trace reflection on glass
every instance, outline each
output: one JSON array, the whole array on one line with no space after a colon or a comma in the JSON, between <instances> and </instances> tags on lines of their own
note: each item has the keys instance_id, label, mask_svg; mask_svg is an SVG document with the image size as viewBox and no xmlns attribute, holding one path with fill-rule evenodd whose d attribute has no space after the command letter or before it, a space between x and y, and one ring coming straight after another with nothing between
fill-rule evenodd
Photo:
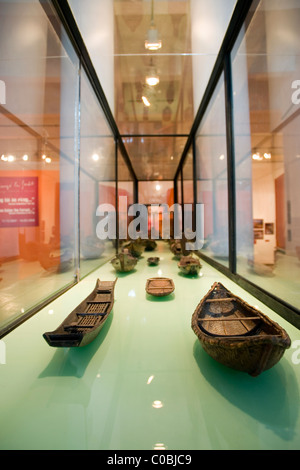
<instances>
[{"instance_id":1,"label":"reflection on glass","mask_svg":"<svg viewBox=\"0 0 300 470\"><path fill-rule=\"evenodd\" d=\"M78 61L63 31L59 39L39 1L24 2L11 2L1 1L0 42L1 83L5 83L5 96L1 96L0 115L0 137L1 143L0 172L0 266L1 310L0 324L2 328L56 292L74 281L74 267L76 260L74 246L74 201L76 197L74 190L74 136L77 122L75 110L78 105Z\"/></svg>"},{"instance_id":2,"label":"reflection on glass","mask_svg":"<svg viewBox=\"0 0 300 470\"><path fill-rule=\"evenodd\" d=\"M152 406L153 408L158 409L162 408L164 406L162 402L159 400L155 400L154 402L153 400Z\"/></svg>"},{"instance_id":3,"label":"reflection on glass","mask_svg":"<svg viewBox=\"0 0 300 470\"><path fill-rule=\"evenodd\" d=\"M227 178L226 135L225 108L224 89L224 78L221 76L208 108L197 132L196 139L196 160L197 182L197 202L204 204L204 243L202 251L224 265L228 266L228 201Z\"/></svg>"},{"instance_id":4,"label":"reflection on glass","mask_svg":"<svg viewBox=\"0 0 300 470\"><path fill-rule=\"evenodd\" d=\"M134 203L134 181L130 171L129 170L122 153L118 150L118 217L119 239L120 237L119 245L122 245L122 240L126 240L128 237L128 226L130 221L128 215L128 210L130 206Z\"/></svg>"},{"instance_id":5,"label":"reflection on glass","mask_svg":"<svg viewBox=\"0 0 300 470\"><path fill-rule=\"evenodd\" d=\"M162 238L169 238L170 230L172 231L173 219L173 212L170 210L170 222L169 227L163 227L163 218L164 206L172 207L174 203L174 186L173 181L163 181L139 181L139 203L148 206L148 228L149 238L161 239Z\"/></svg>"},{"instance_id":6,"label":"reflection on glass","mask_svg":"<svg viewBox=\"0 0 300 470\"><path fill-rule=\"evenodd\" d=\"M101 241L96 234L96 227L101 218L96 215L97 207L109 203L115 210L116 206L115 163L115 142L99 104L85 74L82 72L81 83L81 118L80 129L81 133L80 154L80 275L83 276L102 264L115 254L115 240L106 239Z\"/></svg>"},{"instance_id":7,"label":"reflection on glass","mask_svg":"<svg viewBox=\"0 0 300 470\"><path fill-rule=\"evenodd\" d=\"M184 204L193 204L194 202L193 174L193 154L191 150L190 150L187 155L183 165L183 194Z\"/></svg>"},{"instance_id":8,"label":"reflection on glass","mask_svg":"<svg viewBox=\"0 0 300 470\"><path fill-rule=\"evenodd\" d=\"M188 137L174 136L154 136L148 137L143 136L139 137L124 137L123 142L129 155L138 180L169 180L174 179L187 138Z\"/></svg>"},{"instance_id":9,"label":"reflection on glass","mask_svg":"<svg viewBox=\"0 0 300 470\"><path fill-rule=\"evenodd\" d=\"M182 171L183 183L183 193L184 215L183 222L184 236L187 242L194 239L195 232L195 221L193 220L194 214L194 191L193 178L194 174L193 169L193 153L191 149L190 149L186 157L184 162Z\"/></svg>"},{"instance_id":10,"label":"reflection on glass","mask_svg":"<svg viewBox=\"0 0 300 470\"><path fill-rule=\"evenodd\" d=\"M300 168L299 105L293 102L293 82L300 78L299 41L298 25L300 18L300 5L296 2L288 0L284 3L261 1L256 11L251 11L246 22L248 27L243 28L232 54L234 116L236 192L237 210L236 214L237 228L237 269L238 273L289 303L300 308L299 255L300 238L299 223L299 184Z\"/></svg>"}]
</instances>

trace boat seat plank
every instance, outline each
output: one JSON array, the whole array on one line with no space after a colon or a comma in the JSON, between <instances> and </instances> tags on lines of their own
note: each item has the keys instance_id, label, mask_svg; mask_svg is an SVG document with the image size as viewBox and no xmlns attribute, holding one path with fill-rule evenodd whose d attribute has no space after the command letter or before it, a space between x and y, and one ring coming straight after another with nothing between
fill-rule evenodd
<instances>
[{"instance_id":1,"label":"boat seat plank","mask_svg":"<svg viewBox=\"0 0 300 470\"><path fill-rule=\"evenodd\" d=\"M94 325L86 325L74 324L76 325L71 325L64 327L65 332L66 331L76 329L90 329L94 327Z\"/></svg>"},{"instance_id":2,"label":"boat seat plank","mask_svg":"<svg viewBox=\"0 0 300 470\"><path fill-rule=\"evenodd\" d=\"M261 318L256 316L257 317L244 317L226 318L223 317L219 318L207 318L199 319L199 321L221 321L219 322L226 321L246 321L261 320Z\"/></svg>"},{"instance_id":3,"label":"boat seat plank","mask_svg":"<svg viewBox=\"0 0 300 470\"><path fill-rule=\"evenodd\" d=\"M83 317L90 316L92 317L103 316L107 313L105 312L97 312L95 313L77 313L77 315Z\"/></svg>"}]
</instances>

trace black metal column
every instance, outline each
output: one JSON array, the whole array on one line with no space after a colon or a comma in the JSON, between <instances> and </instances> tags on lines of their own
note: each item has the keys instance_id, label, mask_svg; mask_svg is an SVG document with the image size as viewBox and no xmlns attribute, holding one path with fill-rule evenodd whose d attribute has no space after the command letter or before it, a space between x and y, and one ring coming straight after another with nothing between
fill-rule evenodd
<instances>
[{"instance_id":1,"label":"black metal column","mask_svg":"<svg viewBox=\"0 0 300 470\"><path fill-rule=\"evenodd\" d=\"M227 163L228 198L228 225L229 241L228 239L229 247L229 268L232 273L236 273L236 201L235 178L235 160L234 137L233 119L232 86L231 63L229 54L227 54L224 63L224 74L225 102L226 124Z\"/></svg>"}]
</instances>

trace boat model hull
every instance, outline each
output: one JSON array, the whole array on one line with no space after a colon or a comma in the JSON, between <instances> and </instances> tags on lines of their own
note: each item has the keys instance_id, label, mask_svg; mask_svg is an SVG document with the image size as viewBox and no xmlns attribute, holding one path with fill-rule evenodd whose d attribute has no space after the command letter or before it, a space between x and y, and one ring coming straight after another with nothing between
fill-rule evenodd
<instances>
[{"instance_id":1,"label":"boat model hull","mask_svg":"<svg viewBox=\"0 0 300 470\"><path fill-rule=\"evenodd\" d=\"M113 281L101 281L97 279L96 285L92 293L71 312L57 329L51 332L47 332L42 335L49 345L53 347L81 347L90 343L96 338L103 327L112 309L114 301L114 288L117 279Z\"/></svg>"},{"instance_id":2,"label":"boat model hull","mask_svg":"<svg viewBox=\"0 0 300 470\"><path fill-rule=\"evenodd\" d=\"M271 368L280 361L286 349L290 347L291 342L289 336L282 327L262 313L238 297L234 295L219 283L215 283L205 297L201 300L192 317L192 328L199 340L204 350L214 359L218 362L233 369L245 372L253 376L257 376L264 371Z\"/></svg>"}]
</instances>

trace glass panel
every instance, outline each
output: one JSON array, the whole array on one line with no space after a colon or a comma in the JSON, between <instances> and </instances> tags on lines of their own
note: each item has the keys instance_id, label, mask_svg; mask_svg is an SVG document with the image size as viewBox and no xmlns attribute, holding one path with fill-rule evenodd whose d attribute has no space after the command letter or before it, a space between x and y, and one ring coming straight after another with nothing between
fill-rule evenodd
<instances>
[{"instance_id":1,"label":"glass panel","mask_svg":"<svg viewBox=\"0 0 300 470\"><path fill-rule=\"evenodd\" d=\"M174 194L173 181L140 181L138 186L139 190L139 203L147 205L152 204L168 204L170 207L173 203L174 199Z\"/></svg>"},{"instance_id":2,"label":"glass panel","mask_svg":"<svg viewBox=\"0 0 300 470\"><path fill-rule=\"evenodd\" d=\"M145 180L172 180L175 176L186 141L186 137L167 136L169 137L159 137L155 136L147 137L139 136L141 137L129 137L123 138L123 141L135 172L137 179L142 181Z\"/></svg>"},{"instance_id":3,"label":"glass panel","mask_svg":"<svg viewBox=\"0 0 300 470\"><path fill-rule=\"evenodd\" d=\"M183 203L182 192L182 183L181 172L179 172L176 182L177 192L177 200L178 204L182 204Z\"/></svg>"},{"instance_id":4,"label":"glass panel","mask_svg":"<svg viewBox=\"0 0 300 470\"><path fill-rule=\"evenodd\" d=\"M300 58L299 53L299 36L300 6L298 2L288 0L284 2L261 1L257 9L250 12L232 55L234 102L234 124L236 159L237 241L237 269L238 273L294 306L300 307L299 253L300 239L299 178L300 174L299 99Z\"/></svg>"},{"instance_id":5,"label":"glass panel","mask_svg":"<svg viewBox=\"0 0 300 470\"><path fill-rule=\"evenodd\" d=\"M202 251L224 265L228 266L228 200L227 177L226 129L224 87L224 79L222 74L201 124L197 132L196 141L197 203L202 203L204 206L204 243Z\"/></svg>"},{"instance_id":6,"label":"glass panel","mask_svg":"<svg viewBox=\"0 0 300 470\"><path fill-rule=\"evenodd\" d=\"M148 222L149 238L169 238L169 231L163 233L162 228L163 209L158 206L164 205L173 206L174 202L174 186L173 181L140 181L138 186L139 190L139 203L148 206ZM170 229L172 226L172 211L170 217Z\"/></svg>"},{"instance_id":7,"label":"glass panel","mask_svg":"<svg viewBox=\"0 0 300 470\"><path fill-rule=\"evenodd\" d=\"M80 124L81 128L80 157L80 251L81 255L80 264L80 276L85 275L108 260L115 252L115 239L110 235L106 238L100 239L97 232L97 227L101 220L108 220L104 205L109 204L115 211L116 203L115 164L116 160L115 153L115 142L100 105L84 72L81 79L81 117ZM97 213L98 205L103 207L102 215ZM103 228L107 231L110 227L103 222Z\"/></svg>"},{"instance_id":8,"label":"glass panel","mask_svg":"<svg viewBox=\"0 0 300 470\"><path fill-rule=\"evenodd\" d=\"M121 135L132 139L127 149L138 179L166 180L174 178L181 154L177 141L183 139L185 144L200 104L237 0L197 0L161 1L157 0L133 1L90 0L86 3L75 0L68 0L113 114ZM151 36L157 35L159 49L155 50L147 48ZM146 139L147 135L161 135L156 142ZM141 138L135 136L145 136L144 144L141 144ZM174 169L169 163L173 155ZM175 137L182 133L185 137Z\"/></svg>"},{"instance_id":9,"label":"glass panel","mask_svg":"<svg viewBox=\"0 0 300 470\"><path fill-rule=\"evenodd\" d=\"M193 177L193 154L192 150L189 150L189 151L184 162L183 169L183 194L184 204L193 204L194 202L194 198Z\"/></svg>"},{"instance_id":10,"label":"glass panel","mask_svg":"<svg viewBox=\"0 0 300 470\"><path fill-rule=\"evenodd\" d=\"M56 292L74 281L74 266L76 259L74 248L75 226L74 201L76 197L74 190L74 136L76 132L78 97L78 61L61 27L58 36L38 1L25 1L13 2L1 1L0 36L1 84L0 128L1 157L0 164L0 218L1 306L0 327L5 327ZM60 24L56 18L54 24Z\"/></svg>"},{"instance_id":11,"label":"glass panel","mask_svg":"<svg viewBox=\"0 0 300 470\"><path fill-rule=\"evenodd\" d=\"M119 150L118 155L118 207L119 229L119 235L121 240L124 240L128 238L128 226L129 222L128 211L129 207L134 203L134 181L123 156Z\"/></svg>"}]
</instances>

